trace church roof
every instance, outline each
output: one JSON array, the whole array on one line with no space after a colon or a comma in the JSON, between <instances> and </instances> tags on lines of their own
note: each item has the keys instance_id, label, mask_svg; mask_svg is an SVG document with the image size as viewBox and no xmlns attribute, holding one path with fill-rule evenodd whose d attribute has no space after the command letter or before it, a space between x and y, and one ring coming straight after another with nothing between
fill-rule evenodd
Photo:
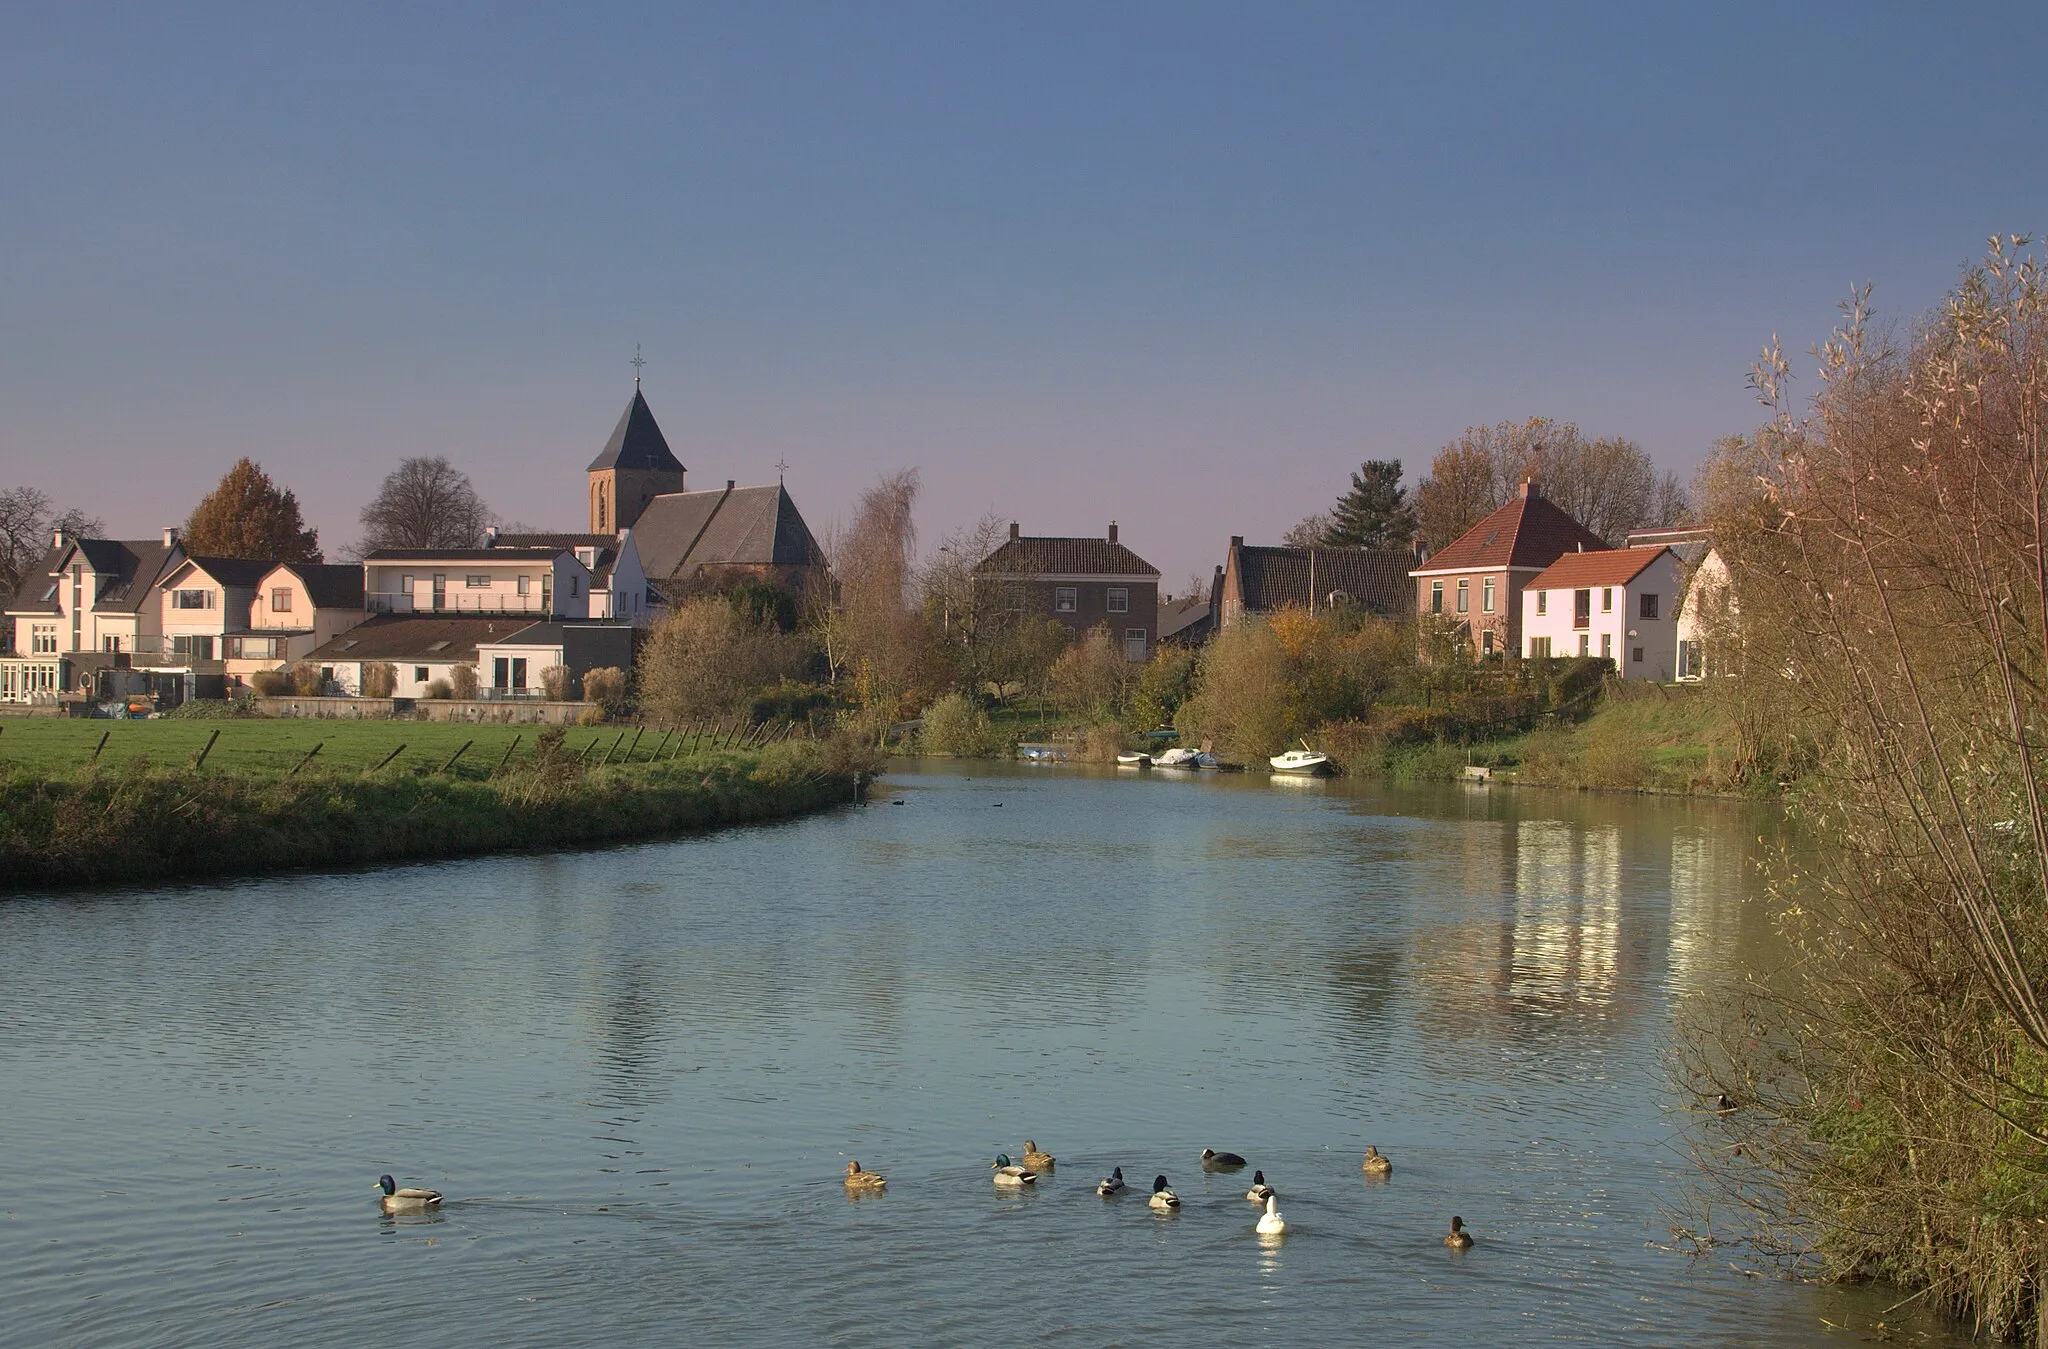
<instances>
[{"instance_id":1,"label":"church roof","mask_svg":"<svg viewBox=\"0 0 2048 1349\"><path fill-rule=\"evenodd\" d=\"M603 449L590 465L588 471L615 469L664 471L682 474L685 468L671 451L645 399L636 383L632 399Z\"/></svg>"},{"instance_id":2,"label":"church roof","mask_svg":"<svg viewBox=\"0 0 2048 1349\"><path fill-rule=\"evenodd\" d=\"M801 567L823 565L823 553L782 485L736 488L730 485L723 489L665 494L652 498L631 529L646 575L651 581L686 580L702 566L732 565Z\"/></svg>"}]
</instances>

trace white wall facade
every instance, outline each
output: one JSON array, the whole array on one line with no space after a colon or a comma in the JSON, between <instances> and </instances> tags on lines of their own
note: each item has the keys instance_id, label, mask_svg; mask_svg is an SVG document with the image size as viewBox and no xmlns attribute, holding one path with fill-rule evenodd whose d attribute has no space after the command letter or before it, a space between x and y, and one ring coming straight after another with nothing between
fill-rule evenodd
<instances>
[{"instance_id":1,"label":"white wall facade","mask_svg":"<svg viewBox=\"0 0 2048 1349\"><path fill-rule=\"evenodd\" d=\"M1551 588L1540 575L1522 592L1522 654L1525 658L1593 656L1611 659L1621 677L1669 682L1677 676L1677 620L1683 577L1679 559L1668 550L1624 584ZM1582 627L1575 614L1578 592L1586 593L1588 611Z\"/></svg>"}]
</instances>

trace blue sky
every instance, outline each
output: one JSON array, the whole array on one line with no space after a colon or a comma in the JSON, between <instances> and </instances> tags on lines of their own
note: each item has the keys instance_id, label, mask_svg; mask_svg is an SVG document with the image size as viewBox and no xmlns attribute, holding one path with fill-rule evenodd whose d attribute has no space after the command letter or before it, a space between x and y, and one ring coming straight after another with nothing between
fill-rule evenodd
<instances>
[{"instance_id":1,"label":"blue sky","mask_svg":"<svg viewBox=\"0 0 2048 1349\"><path fill-rule=\"evenodd\" d=\"M357 509L400 456L445 452L507 518L579 526L583 470L625 403L640 342L648 396L696 485L771 480L782 458L794 496L821 532L879 473L921 469L925 542L989 509L1040 533L1095 533L1110 519L1175 582L1220 560L1229 534L1269 539L1334 495L1361 458L1400 457L1413 475L1463 426L1542 413L1640 441L1661 463L1687 473L1714 438L1758 420L1742 376L1774 331L1799 350L1822 336L1852 282L1875 281L1881 310L1908 318L1935 302L1990 233L2048 226L2038 59L2048 10L1995 26L1928 6L1032 5L653 6L9 7L0 21L0 486L27 481L133 535L179 520L236 456L249 452L300 494L330 549L353 536Z\"/></svg>"}]
</instances>

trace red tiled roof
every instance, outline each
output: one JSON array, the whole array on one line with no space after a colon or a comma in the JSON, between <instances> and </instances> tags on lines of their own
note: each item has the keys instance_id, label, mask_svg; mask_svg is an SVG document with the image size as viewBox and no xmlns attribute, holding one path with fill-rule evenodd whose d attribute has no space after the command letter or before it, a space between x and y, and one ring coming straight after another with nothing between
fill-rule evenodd
<instances>
[{"instance_id":1,"label":"red tiled roof","mask_svg":"<svg viewBox=\"0 0 2048 1349\"><path fill-rule=\"evenodd\" d=\"M1568 589L1627 584L1671 549L1660 545L1654 546L1566 553L1527 583L1527 589Z\"/></svg>"},{"instance_id":2,"label":"red tiled roof","mask_svg":"<svg viewBox=\"0 0 2048 1349\"><path fill-rule=\"evenodd\" d=\"M1411 572L1496 569L1507 567L1545 567L1583 544L1588 551L1608 549L1608 544L1568 514L1533 491L1502 506Z\"/></svg>"}]
</instances>

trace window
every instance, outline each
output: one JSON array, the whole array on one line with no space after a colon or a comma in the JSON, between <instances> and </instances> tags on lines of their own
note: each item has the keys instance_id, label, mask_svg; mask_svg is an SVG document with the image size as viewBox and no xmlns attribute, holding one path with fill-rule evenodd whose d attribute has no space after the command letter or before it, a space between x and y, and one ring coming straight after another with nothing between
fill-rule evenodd
<instances>
[{"instance_id":1,"label":"window","mask_svg":"<svg viewBox=\"0 0 2048 1349\"><path fill-rule=\"evenodd\" d=\"M1125 633L1125 655L1128 660L1143 661L1147 656L1147 631L1142 628L1126 628Z\"/></svg>"},{"instance_id":2,"label":"window","mask_svg":"<svg viewBox=\"0 0 2048 1349\"><path fill-rule=\"evenodd\" d=\"M1640 646L1632 647L1632 663L1642 663L1644 659L1644 648Z\"/></svg>"},{"instance_id":3,"label":"window","mask_svg":"<svg viewBox=\"0 0 2048 1349\"><path fill-rule=\"evenodd\" d=\"M1530 642L1530 658L1535 659L1549 659L1551 655L1552 638L1546 637L1531 637Z\"/></svg>"},{"instance_id":4,"label":"window","mask_svg":"<svg viewBox=\"0 0 2048 1349\"><path fill-rule=\"evenodd\" d=\"M516 589L519 596L526 596L530 594L531 576L527 574L522 574L517 577Z\"/></svg>"},{"instance_id":5,"label":"window","mask_svg":"<svg viewBox=\"0 0 2048 1349\"><path fill-rule=\"evenodd\" d=\"M1469 578L1459 578L1456 583L1456 612L1462 614L1469 612L1470 605L1469 586Z\"/></svg>"},{"instance_id":6,"label":"window","mask_svg":"<svg viewBox=\"0 0 2048 1349\"><path fill-rule=\"evenodd\" d=\"M1601 656L1605 659L1611 659L1613 654L1613 633L1601 633Z\"/></svg>"},{"instance_id":7,"label":"window","mask_svg":"<svg viewBox=\"0 0 2048 1349\"><path fill-rule=\"evenodd\" d=\"M1076 587L1055 587L1053 612L1070 614L1078 611L1078 592Z\"/></svg>"},{"instance_id":8,"label":"window","mask_svg":"<svg viewBox=\"0 0 2048 1349\"><path fill-rule=\"evenodd\" d=\"M470 574L465 576L465 587L469 589L489 589L492 583L492 577L487 574Z\"/></svg>"},{"instance_id":9,"label":"window","mask_svg":"<svg viewBox=\"0 0 2048 1349\"><path fill-rule=\"evenodd\" d=\"M1604 587L1601 592L1601 612L1606 613L1612 612L1612 600L1613 592L1611 587Z\"/></svg>"},{"instance_id":10,"label":"window","mask_svg":"<svg viewBox=\"0 0 2048 1349\"><path fill-rule=\"evenodd\" d=\"M1129 593L1127 588L1121 587L1110 587L1107 591L1107 602L1106 607L1108 613L1117 614L1127 613L1129 606Z\"/></svg>"},{"instance_id":11,"label":"window","mask_svg":"<svg viewBox=\"0 0 2048 1349\"><path fill-rule=\"evenodd\" d=\"M1536 605L1535 610L1538 615L1547 614L1547 591L1537 591L1536 596Z\"/></svg>"},{"instance_id":12,"label":"window","mask_svg":"<svg viewBox=\"0 0 2048 1349\"><path fill-rule=\"evenodd\" d=\"M417 683L425 683L430 681L430 671L428 667L416 666L413 670L413 680Z\"/></svg>"},{"instance_id":13,"label":"window","mask_svg":"<svg viewBox=\"0 0 2048 1349\"><path fill-rule=\"evenodd\" d=\"M278 587L272 589L270 596L270 608L273 613L288 613L292 611L292 590L288 587Z\"/></svg>"},{"instance_id":14,"label":"window","mask_svg":"<svg viewBox=\"0 0 2048 1349\"><path fill-rule=\"evenodd\" d=\"M1482 631L1481 638L1481 646L1482 656L1491 657L1495 652L1495 631L1489 628Z\"/></svg>"},{"instance_id":15,"label":"window","mask_svg":"<svg viewBox=\"0 0 2048 1349\"><path fill-rule=\"evenodd\" d=\"M1443 583L1440 579L1431 583L1430 613L1439 614L1443 613L1444 589Z\"/></svg>"},{"instance_id":16,"label":"window","mask_svg":"<svg viewBox=\"0 0 2048 1349\"><path fill-rule=\"evenodd\" d=\"M1482 585L1482 612L1491 613L1495 611L1495 579L1490 577L1484 579Z\"/></svg>"},{"instance_id":17,"label":"window","mask_svg":"<svg viewBox=\"0 0 2048 1349\"><path fill-rule=\"evenodd\" d=\"M1590 617L1590 590L1582 589L1574 591L1574 602L1573 625L1576 629L1589 627ZM1585 654L1583 641L1581 647L1581 654Z\"/></svg>"},{"instance_id":18,"label":"window","mask_svg":"<svg viewBox=\"0 0 2048 1349\"><path fill-rule=\"evenodd\" d=\"M571 599L580 597L580 578L571 574L569 595Z\"/></svg>"},{"instance_id":19,"label":"window","mask_svg":"<svg viewBox=\"0 0 2048 1349\"><path fill-rule=\"evenodd\" d=\"M1639 618L1646 620L1654 620L1659 618L1659 595L1654 593L1645 593L1640 596L1639 605Z\"/></svg>"},{"instance_id":20,"label":"window","mask_svg":"<svg viewBox=\"0 0 2048 1349\"><path fill-rule=\"evenodd\" d=\"M268 637L227 637L223 641L225 655L231 659L275 659L284 655L282 640Z\"/></svg>"},{"instance_id":21,"label":"window","mask_svg":"<svg viewBox=\"0 0 2048 1349\"><path fill-rule=\"evenodd\" d=\"M33 625L31 631L31 654L54 654L57 648L57 630L55 625Z\"/></svg>"},{"instance_id":22,"label":"window","mask_svg":"<svg viewBox=\"0 0 2048 1349\"><path fill-rule=\"evenodd\" d=\"M103 650L109 652L119 652L121 648L121 640L120 636L106 635L103 639Z\"/></svg>"},{"instance_id":23,"label":"window","mask_svg":"<svg viewBox=\"0 0 2048 1349\"><path fill-rule=\"evenodd\" d=\"M1588 634L1581 632L1578 637L1578 655L1584 657L1590 654Z\"/></svg>"},{"instance_id":24,"label":"window","mask_svg":"<svg viewBox=\"0 0 2048 1349\"><path fill-rule=\"evenodd\" d=\"M432 579L432 603L435 610L446 608L446 597L447 579L445 574L433 574Z\"/></svg>"},{"instance_id":25,"label":"window","mask_svg":"<svg viewBox=\"0 0 2048 1349\"><path fill-rule=\"evenodd\" d=\"M1026 595L1024 585L1012 583L1005 586L1005 606L1008 611L1022 613L1026 606Z\"/></svg>"},{"instance_id":26,"label":"window","mask_svg":"<svg viewBox=\"0 0 2048 1349\"><path fill-rule=\"evenodd\" d=\"M211 661L214 657L214 638L209 635L191 635L179 634L172 637L172 649L174 657L188 661Z\"/></svg>"},{"instance_id":27,"label":"window","mask_svg":"<svg viewBox=\"0 0 2048 1349\"><path fill-rule=\"evenodd\" d=\"M1680 679L1696 679L1701 677L1703 672L1703 646L1697 641L1680 641L1678 649L1678 669Z\"/></svg>"},{"instance_id":28,"label":"window","mask_svg":"<svg viewBox=\"0 0 2048 1349\"><path fill-rule=\"evenodd\" d=\"M205 589L178 589L173 592L173 608L183 610L204 610L212 607L212 592Z\"/></svg>"}]
</instances>

